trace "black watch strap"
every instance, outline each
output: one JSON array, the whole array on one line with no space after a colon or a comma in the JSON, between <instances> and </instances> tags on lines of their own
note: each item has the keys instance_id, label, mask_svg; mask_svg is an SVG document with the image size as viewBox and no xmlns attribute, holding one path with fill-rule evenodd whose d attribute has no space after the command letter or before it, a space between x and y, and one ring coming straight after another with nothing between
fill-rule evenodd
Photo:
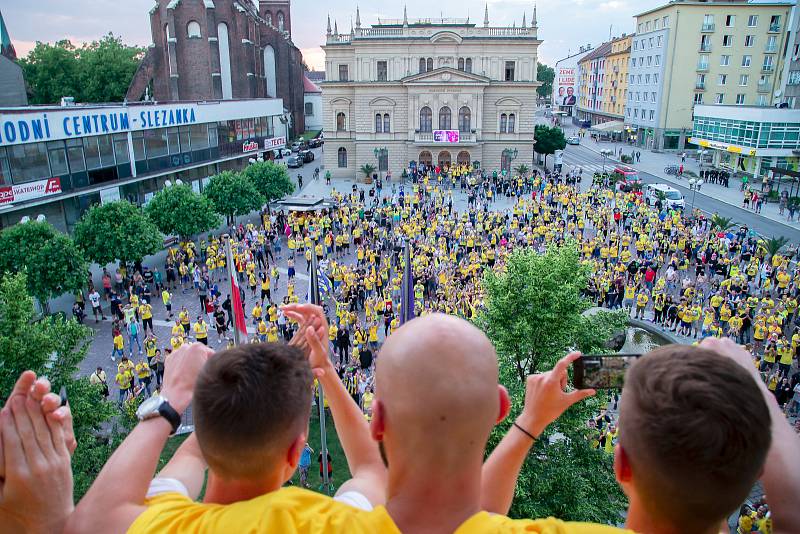
<instances>
[{"instance_id":1,"label":"black watch strap","mask_svg":"<svg viewBox=\"0 0 800 534\"><path fill-rule=\"evenodd\" d=\"M172 427L172 431L171 435L174 435L177 431L178 427L180 426L181 418L180 414L170 405L168 401L165 401L160 404L158 411L159 415L163 417L170 423Z\"/></svg>"}]
</instances>

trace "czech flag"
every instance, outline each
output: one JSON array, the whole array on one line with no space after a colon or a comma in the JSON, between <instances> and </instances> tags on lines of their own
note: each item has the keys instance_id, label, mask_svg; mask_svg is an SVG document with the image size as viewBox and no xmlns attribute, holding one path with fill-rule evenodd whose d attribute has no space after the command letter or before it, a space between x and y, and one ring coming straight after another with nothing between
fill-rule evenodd
<instances>
[{"instance_id":1,"label":"czech flag","mask_svg":"<svg viewBox=\"0 0 800 534\"><path fill-rule=\"evenodd\" d=\"M239 345L242 341L247 339L247 330L245 317L237 275L234 265L230 236L225 240L226 246L227 262L229 266L229 276L231 287L231 302L234 321L234 344Z\"/></svg>"}]
</instances>

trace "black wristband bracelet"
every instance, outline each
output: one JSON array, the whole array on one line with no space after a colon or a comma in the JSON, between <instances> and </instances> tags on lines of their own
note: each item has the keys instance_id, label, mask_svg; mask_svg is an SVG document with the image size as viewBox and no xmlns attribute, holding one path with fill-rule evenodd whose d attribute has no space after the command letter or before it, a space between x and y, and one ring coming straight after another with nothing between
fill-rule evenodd
<instances>
[{"instance_id":1,"label":"black wristband bracelet","mask_svg":"<svg viewBox=\"0 0 800 534\"><path fill-rule=\"evenodd\" d=\"M534 442L538 439L535 437L529 432L523 428L515 421L514 423L513 421L513 426L526 435Z\"/></svg>"}]
</instances>

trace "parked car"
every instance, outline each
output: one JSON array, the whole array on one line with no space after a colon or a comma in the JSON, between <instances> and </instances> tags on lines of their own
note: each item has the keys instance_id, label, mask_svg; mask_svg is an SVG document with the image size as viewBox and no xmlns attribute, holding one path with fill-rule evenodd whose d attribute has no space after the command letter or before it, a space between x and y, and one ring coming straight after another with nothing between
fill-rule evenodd
<instances>
[{"instance_id":1,"label":"parked car","mask_svg":"<svg viewBox=\"0 0 800 534\"><path fill-rule=\"evenodd\" d=\"M317 148L322 146L324 142L322 138L314 138L308 141L309 148Z\"/></svg>"},{"instance_id":2,"label":"parked car","mask_svg":"<svg viewBox=\"0 0 800 534\"><path fill-rule=\"evenodd\" d=\"M567 144L572 145L580 145L580 138L577 136L572 136L568 138L567 139Z\"/></svg>"},{"instance_id":3,"label":"parked car","mask_svg":"<svg viewBox=\"0 0 800 534\"><path fill-rule=\"evenodd\" d=\"M294 142L296 143L292 143L290 148L292 153L295 153L300 151L301 149L302 148L300 143L298 142Z\"/></svg>"},{"instance_id":4,"label":"parked car","mask_svg":"<svg viewBox=\"0 0 800 534\"><path fill-rule=\"evenodd\" d=\"M290 156L293 152L289 149L285 148L280 148L272 150L276 159L281 159L284 157Z\"/></svg>"},{"instance_id":5,"label":"parked car","mask_svg":"<svg viewBox=\"0 0 800 534\"><path fill-rule=\"evenodd\" d=\"M648 184L645 189L645 200L648 205L655 205L661 195L663 198L662 203L664 207L671 209L679 209L683 210L685 207L685 199L682 193L678 190L664 183L658 183L654 184Z\"/></svg>"},{"instance_id":6,"label":"parked car","mask_svg":"<svg viewBox=\"0 0 800 534\"><path fill-rule=\"evenodd\" d=\"M298 152L298 156L302 157L304 163L309 163L313 161L314 161L315 157L314 153L310 150L306 149L307 150L301 150Z\"/></svg>"},{"instance_id":7,"label":"parked car","mask_svg":"<svg viewBox=\"0 0 800 534\"><path fill-rule=\"evenodd\" d=\"M287 167L292 168L298 168L303 166L304 162L303 157L298 154L293 154L287 158Z\"/></svg>"}]
</instances>

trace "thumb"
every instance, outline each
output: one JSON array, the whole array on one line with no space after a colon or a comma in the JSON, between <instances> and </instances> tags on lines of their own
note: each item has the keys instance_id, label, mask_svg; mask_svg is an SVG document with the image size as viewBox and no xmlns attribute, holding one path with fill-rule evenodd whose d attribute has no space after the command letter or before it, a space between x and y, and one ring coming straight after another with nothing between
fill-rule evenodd
<instances>
[{"instance_id":1,"label":"thumb","mask_svg":"<svg viewBox=\"0 0 800 534\"><path fill-rule=\"evenodd\" d=\"M318 379L323 377L325 374L325 370L321 368L313 368L312 371L314 377Z\"/></svg>"},{"instance_id":2,"label":"thumb","mask_svg":"<svg viewBox=\"0 0 800 534\"><path fill-rule=\"evenodd\" d=\"M580 390L575 390L566 394L567 399L569 402L570 406L579 402L587 398L594 396L597 392L593 389L578 389Z\"/></svg>"}]
</instances>

